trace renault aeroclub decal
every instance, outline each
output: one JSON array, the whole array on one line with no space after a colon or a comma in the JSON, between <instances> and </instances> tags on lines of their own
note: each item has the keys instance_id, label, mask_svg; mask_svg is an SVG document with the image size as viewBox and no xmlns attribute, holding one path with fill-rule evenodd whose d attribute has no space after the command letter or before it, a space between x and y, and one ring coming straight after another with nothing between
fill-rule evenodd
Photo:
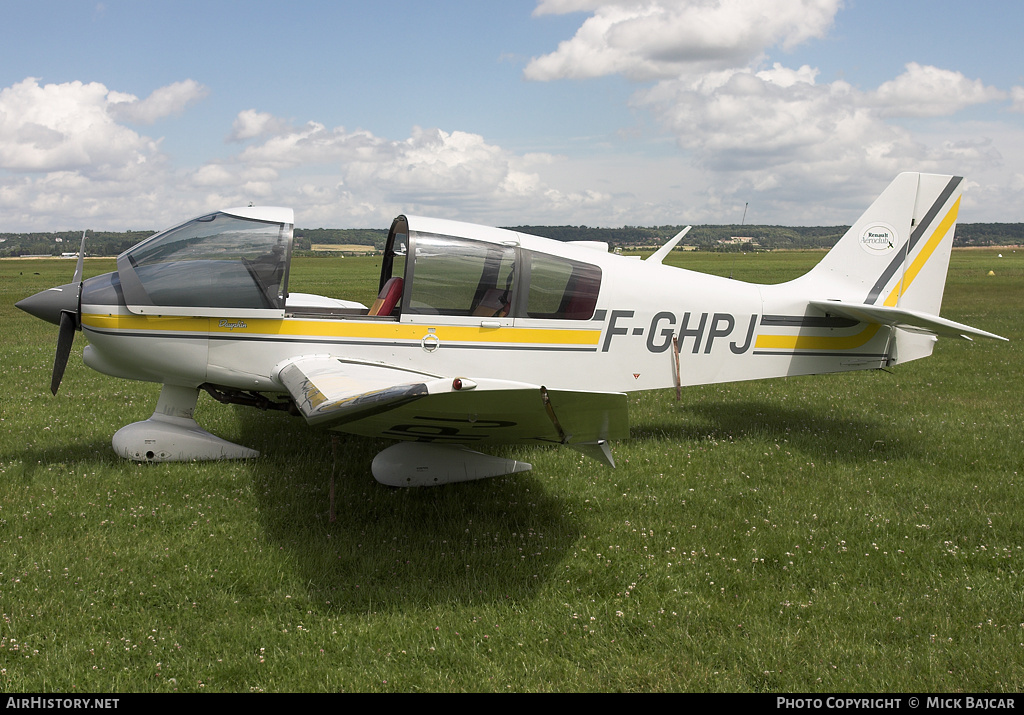
<instances>
[{"instance_id":1,"label":"renault aeroclub decal","mask_svg":"<svg viewBox=\"0 0 1024 715\"><path fill-rule=\"evenodd\" d=\"M863 231L860 236L860 246L867 253L880 256L889 254L896 250L899 244L899 238L895 229L887 224L874 224Z\"/></svg>"}]
</instances>

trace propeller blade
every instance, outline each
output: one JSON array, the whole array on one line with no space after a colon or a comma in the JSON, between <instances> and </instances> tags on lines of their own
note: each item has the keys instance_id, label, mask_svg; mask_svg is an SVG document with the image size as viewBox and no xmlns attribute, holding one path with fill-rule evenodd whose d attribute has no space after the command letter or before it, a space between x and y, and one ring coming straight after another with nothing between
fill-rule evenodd
<instances>
[{"instance_id":1,"label":"propeller blade","mask_svg":"<svg viewBox=\"0 0 1024 715\"><path fill-rule=\"evenodd\" d=\"M51 384L51 393L56 395L66 368L74 338L74 334L78 327L80 318L82 283L83 281L86 231L83 231L74 276L71 284L78 284L78 297L75 313L61 311L58 339Z\"/></svg>"},{"instance_id":2,"label":"propeller blade","mask_svg":"<svg viewBox=\"0 0 1024 715\"><path fill-rule=\"evenodd\" d=\"M60 325L57 345L51 382L51 393L56 395L68 362L76 328L76 320L74 315L68 312L62 312L60 318Z\"/></svg>"},{"instance_id":3,"label":"propeller blade","mask_svg":"<svg viewBox=\"0 0 1024 715\"><path fill-rule=\"evenodd\" d=\"M73 278L72 283L79 283L83 280L84 266L86 231L83 231L75 272Z\"/></svg>"}]
</instances>

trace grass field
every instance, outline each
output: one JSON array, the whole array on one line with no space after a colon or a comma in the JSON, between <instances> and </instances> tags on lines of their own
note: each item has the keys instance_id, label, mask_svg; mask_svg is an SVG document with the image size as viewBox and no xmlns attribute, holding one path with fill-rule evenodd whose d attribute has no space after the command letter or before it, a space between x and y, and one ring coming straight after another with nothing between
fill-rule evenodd
<instances>
[{"instance_id":1,"label":"grass field","mask_svg":"<svg viewBox=\"0 0 1024 715\"><path fill-rule=\"evenodd\" d=\"M4 330L0 447L0 691L465 691L1020 692L1024 687L1024 370L1024 251L955 251L942 315L1009 337L1011 343L940 341L933 357L891 370L704 387L631 396L632 439L612 446L619 466L614 472L563 448L508 448L535 466L531 473L427 490L393 490L374 483L368 463L385 443L312 431L298 419L200 400L198 420L212 432L263 451L253 462L138 465L115 459L109 439L120 426L150 416L159 387L110 379L82 366L80 335L58 396L48 392L57 329L13 308L16 300L69 279L74 265L61 261L0 261L0 320ZM379 258L296 260L292 289L372 302ZM802 274L822 252L762 254L673 254L675 263L740 279L776 282ZM329 521L328 486L336 468L337 522ZM87 276L114 269L113 262L90 261Z\"/></svg>"}]
</instances>

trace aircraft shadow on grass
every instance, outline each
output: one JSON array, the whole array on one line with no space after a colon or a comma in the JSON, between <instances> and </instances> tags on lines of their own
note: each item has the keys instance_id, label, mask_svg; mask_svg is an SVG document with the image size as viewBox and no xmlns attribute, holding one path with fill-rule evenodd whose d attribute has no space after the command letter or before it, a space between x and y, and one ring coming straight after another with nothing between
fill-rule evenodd
<instances>
[{"instance_id":1,"label":"aircraft shadow on grass","mask_svg":"<svg viewBox=\"0 0 1024 715\"><path fill-rule=\"evenodd\" d=\"M367 475L367 466L385 442L307 430L301 422L278 414L257 416L239 410L240 435L249 443L262 447L272 439L275 448L263 450L261 458L249 463L261 522L269 542L284 550L310 592L333 608L358 612L454 601L465 603L527 600L560 570L581 532L571 500L549 491L529 473L429 490L396 489L379 485ZM330 493L333 475L333 517Z\"/></svg>"},{"instance_id":2,"label":"aircraft shadow on grass","mask_svg":"<svg viewBox=\"0 0 1024 715\"><path fill-rule=\"evenodd\" d=\"M78 434L68 438L67 442L44 447L31 447L7 453L0 453L0 461L9 462L20 462L20 468L8 470L8 474L20 474L22 479L30 482L38 475L52 472L52 466L56 464L118 464L121 460L111 453L108 439L102 438L83 442Z\"/></svg>"},{"instance_id":3,"label":"aircraft shadow on grass","mask_svg":"<svg viewBox=\"0 0 1024 715\"><path fill-rule=\"evenodd\" d=\"M841 414L823 414L820 409L800 407L782 407L773 402L746 401L735 403L704 402L679 406L677 414L682 415L671 421L664 415L634 425L631 435L633 440L660 439L670 444L686 445L710 440L735 443L752 440L786 441L790 447L805 453L822 463L832 460L850 464L869 463L877 459L922 458L924 454L914 435L880 417L876 420L864 420Z\"/></svg>"}]
</instances>

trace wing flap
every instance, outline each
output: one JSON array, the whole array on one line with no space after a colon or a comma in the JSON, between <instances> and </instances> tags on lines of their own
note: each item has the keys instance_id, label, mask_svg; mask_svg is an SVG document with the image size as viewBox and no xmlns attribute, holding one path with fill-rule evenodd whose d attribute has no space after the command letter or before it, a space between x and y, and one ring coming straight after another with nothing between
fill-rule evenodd
<instances>
[{"instance_id":1,"label":"wing flap","mask_svg":"<svg viewBox=\"0 0 1024 715\"><path fill-rule=\"evenodd\" d=\"M542 397L550 406L550 410L546 410L550 420L553 412L556 425L561 428L560 441L566 444L592 443L612 439L624 439L629 437L628 413L626 394L619 393L547 390L541 387Z\"/></svg>"},{"instance_id":2,"label":"wing flap","mask_svg":"<svg viewBox=\"0 0 1024 715\"><path fill-rule=\"evenodd\" d=\"M427 383L437 378L413 372L385 366L346 362L331 356L315 356L290 361L276 371L278 379L287 389L301 413L310 424L338 423L359 419L423 397L430 391Z\"/></svg>"},{"instance_id":3,"label":"wing flap","mask_svg":"<svg viewBox=\"0 0 1024 715\"><path fill-rule=\"evenodd\" d=\"M855 320L859 322L892 326L911 331L956 338L967 339L978 337L1006 341L1007 338L960 323L919 311L876 305L849 303L837 301L810 301L810 306L830 314Z\"/></svg>"}]
</instances>

